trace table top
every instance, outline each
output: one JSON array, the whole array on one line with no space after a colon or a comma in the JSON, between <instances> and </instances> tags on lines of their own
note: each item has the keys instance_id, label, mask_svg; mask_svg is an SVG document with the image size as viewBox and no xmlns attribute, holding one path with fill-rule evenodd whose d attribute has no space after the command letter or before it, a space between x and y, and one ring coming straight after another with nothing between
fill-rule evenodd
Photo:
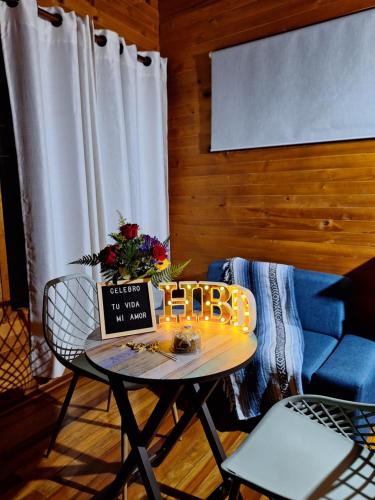
<instances>
[{"instance_id":1,"label":"table top","mask_svg":"<svg viewBox=\"0 0 375 500\"><path fill-rule=\"evenodd\" d=\"M201 336L201 350L195 353L187 354L174 354L176 360L170 359L157 352L136 352L127 347L126 343L130 341L148 343L156 340L160 342L160 349L167 353L171 352L173 334L180 325L172 324L166 324L158 325L157 330L153 332L106 340L101 340L99 328L88 337L86 344L86 355L90 363L99 370L109 375L120 375L124 380L137 383L177 382L192 383L216 379L233 372L246 365L251 359L256 351L257 341L254 333L244 333L240 328L206 321L199 324Z\"/></svg>"}]
</instances>

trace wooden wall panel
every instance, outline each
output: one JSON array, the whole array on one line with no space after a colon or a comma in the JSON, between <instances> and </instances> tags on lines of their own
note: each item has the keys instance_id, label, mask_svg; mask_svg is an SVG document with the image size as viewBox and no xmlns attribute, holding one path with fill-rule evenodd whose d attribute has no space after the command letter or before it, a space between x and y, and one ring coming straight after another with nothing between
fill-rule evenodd
<instances>
[{"instance_id":1,"label":"wooden wall panel","mask_svg":"<svg viewBox=\"0 0 375 500\"><path fill-rule=\"evenodd\" d=\"M290 263L299 267L346 274L374 257L375 251L375 141L369 140L214 153L210 153L210 51L315 23L375 6L375 0L244 0L188 1L177 4L171 0L159 0L160 16L160 42L162 55L168 57L170 205L171 243L174 259L193 258L186 277L201 278L205 275L208 263L214 259L238 255L253 259Z\"/></svg>"},{"instance_id":2,"label":"wooden wall panel","mask_svg":"<svg viewBox=\"0 0 375 500\"><path fill-rule=\"evenodd\" d=\"M59 6L68 11L73 10L80 15L88 15L94 18L95 27L109 29L115 31L123 36L128 45L136 44L139 50L159 50L159 23L158 0L38 0L39 6Z\"/></svg>"}]
</instances>

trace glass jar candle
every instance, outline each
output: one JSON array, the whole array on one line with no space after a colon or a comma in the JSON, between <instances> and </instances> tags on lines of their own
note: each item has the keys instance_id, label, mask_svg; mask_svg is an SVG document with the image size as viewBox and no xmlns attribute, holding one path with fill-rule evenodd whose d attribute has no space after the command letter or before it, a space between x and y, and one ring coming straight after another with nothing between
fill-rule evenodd
<instances>
[{"instance_id":1,"label":"glass jar candle","mask_svg":"<svg viewBox=\"0 0 375 500\"><path fill-rule=\"evenodd\" d=\"M198 326L187 324L175 331L173 341L173 351L176 353L193 353L199 351L201 346L201 338Z\"/></svg>"}]
</instances>

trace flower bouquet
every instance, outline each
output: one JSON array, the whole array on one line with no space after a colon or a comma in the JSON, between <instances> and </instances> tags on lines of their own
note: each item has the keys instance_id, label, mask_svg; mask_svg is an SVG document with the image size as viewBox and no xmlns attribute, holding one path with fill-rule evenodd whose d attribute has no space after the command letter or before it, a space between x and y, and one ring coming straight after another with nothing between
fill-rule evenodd
<instances>
[{"instance_id":1,"label":"flower bouquet","mask_svg":"<svg viewBox=\"0 0 375 500\"><path fill-rule=\"evenodd\" d=\"M167 281L173 281L181 274L184 269L190 262L190 260L174 265L168 259L168 252L167 247L169 238L162 243L157 237L153 237L143 234L139 234L139 227L137 224L129 223L120 215L118 232L111 233L110 237L114 240L114 244L108 245L99 252L91 255L86 255L70 263L92 266L101 265L101 273L106 281L111 281L116 284L118 280L129 280L150 278L153 285L157 287L159 283Z\"/></svg>"}]
</instances>

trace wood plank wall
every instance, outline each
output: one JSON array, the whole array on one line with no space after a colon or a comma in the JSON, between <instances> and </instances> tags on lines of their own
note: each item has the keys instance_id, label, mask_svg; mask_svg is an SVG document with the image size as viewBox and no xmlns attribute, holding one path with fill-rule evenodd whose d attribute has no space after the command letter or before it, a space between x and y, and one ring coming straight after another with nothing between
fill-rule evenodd
<instances>
[{"instance_id":1,"label":"wood plank wall","mask_svg":"<svg viewBox=\"0 0 375 500\"><path fill-rule=\"evenodd\" d=\"M59 6L68 11L73 10L79 15L88 15L94 18L95 27L109 29L115 31L123 36L128 45L136 44L139 50L159 50L159 23L158 0L38 0L39 6Z\"/></svg>"},{"instance_id":2,"label":"wood plank wall","mask_svg":"<svg viewBox=\"0 0 375 500\"><path fill-rule=\"evenodd\" d=\"M159 0L161 54L168 58L170 206L171 242L173 259L193 258L187 278L201 278L205 275L208 263L214 259L238 255L252 259L290 263L299 267L337 273L347 273L370 260L374 256L375 234L375 141L370 140L216 153L210 153L210 51L264 37L375 6L374 0L231 0L174 2L170 0Z\"/></svg>"}]
</instances>

